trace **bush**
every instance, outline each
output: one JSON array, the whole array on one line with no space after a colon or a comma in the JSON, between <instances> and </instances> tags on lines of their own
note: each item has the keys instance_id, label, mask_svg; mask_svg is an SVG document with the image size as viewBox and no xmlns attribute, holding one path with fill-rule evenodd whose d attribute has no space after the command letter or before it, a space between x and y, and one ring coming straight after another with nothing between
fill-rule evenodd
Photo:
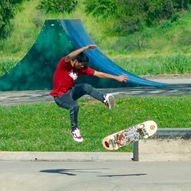
<instances>
[{"instance_id":1,"label":"bush","mask_svg":"<svg viewBox=\"0 0 191 191\"><path fill-rule=\"evenodd\" d=\"M144 1L142 0L132 1L134 0L116 0L118 3L119 4L117 14L117 18L119 18L119 21L116 21L116 25L117 25L121 28L121 32L124 33L133 33L137 31L140 31L145 24L145 16L146 16L144 12Z\"/></svg>"},{"instance_id":2,"label":"bush","mask_svg":"<svg viewBox=\"0 0 191 191\"><path fill-rule=\"evenodd\" d=\"M78 3L78 1L76 0L63 0L65 1L61 0L41 0L39 7L41 9L45 10L47 12L64 12L71 13L76 7Z\"/></svg>"},{"instance_id":3,"label":"bush","mask_svg":"<svg viewBox=\"0 0 191 191\"><path fill-rule=\"evenodd\" d=\"M1 0L0 3L0 38L6 38L9 33L11 29L10 23L10 19L13 18L14 14L14 8L12 3L8 0L9 1L5 0Z\"/></svg>"},{"instance_id":4,"label":"bush","mask_svg":"<svg viewBox=\"0 0 191 191\"><path fill-rule=\"evenodd\" d=\"M85 0L85 10L87 14L92 14L92 15L102 19L106 19L114 21L114 26L112 26L112 30L114 30L119 33L133 33L142 29L145 25L150 26L163 23L164 21L168 20L171 22L178 20L178 12L181 10L189 9L190 3L191 5L191 0L135 0L137 1L131 0Z\"/></svg>"},{"instance_id":5,"label":"bush","mask_svg":"<svg viewBox=\"0 0 191 191\"><path fill-rule=\"evenodd\" d=\"M84 1L85 7L85 12L88 14L93 14L91 15L96 16L102 18L107 18L113 16L115 17L117 9L117 5L115 1L113 0L86 0Z\"/></svg>"},{"instance_id":6,"label":"bush","mask_svg":"<svg viewBox=\"0 0 191 191\"><path fill-rule=\"evenodd\" d=\"M175 14L175 11L174 6L171 0L165 0L151 1L152 0L148 1L148 5L147 16L146 20L149 26L150 25L160 23L162 21L167 19L171 19Z\"/></svg>"},{"instance_id":7,"label":"bush","mask_svg":"<svg viewBox=\"0 0 191 191\"><path fill-rule=\"evenodd\" d=\"M11 27L10 20L14 17L15 13L15 12L17 8L17 6L16 5L21 3L25 0L1 0L0 3L0 37L1 39L5 38L10 34L12 26Z\"/></svg>"},{"instance_id":8,"label":"bush","mask_svg":"<svg viewBox=\"0 0 191 191\"><path fill-rule=\"evenodd\" d=\"M181 10L185 9L189 9L190 3L191 5L191 0L172 0L173 3L175 8L177 9L181 9Z\"/></svg>"}]
</instances>

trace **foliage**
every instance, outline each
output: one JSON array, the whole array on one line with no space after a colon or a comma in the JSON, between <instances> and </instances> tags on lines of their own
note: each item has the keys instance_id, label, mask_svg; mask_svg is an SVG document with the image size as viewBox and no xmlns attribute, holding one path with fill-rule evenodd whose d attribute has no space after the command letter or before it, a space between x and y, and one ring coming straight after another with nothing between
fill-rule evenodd
<instances>
[{"instance_id":1,"label":"foliage","mask_svg":"<svg viewBox=\"0 0 191 191\"><path fill-rule=\"evenodd\" d=\"M12 58L7 59L1 58L0 65L0 76L1 76L9 71L15 66L18 61Z\"/></svg>"},{"instance_id":2,"label":"foliage","mask_svg":"<svg viewBox=\"0 0 191 191\"><path fill-rule=\"evenodd\" d=\"M0 3L0 36L1 38L5 38L6 36L10 31L10 19L13 18L14 14L14 10L13 6L10 2L10 1L5 0L1 0Z\"/></svg>"},{"instance_id":3,"label":"foliage","mask_svg":"<svg viewBox=\"0 0 191 191\"><path fill-rule=\"evenodd\" d=\"M78 0L64 0L66 1L60 0L41 0L39 7L39 8L43 9L47 12L64 12L71 13L76 7L78 3Z\"/></svg>"},{"instance_id":4,"label":"foliage","mask_svg":"<svg viewBox=\"0 0 191 191\"><path fill-rule=\"evenodd\" d=\"M173 4L171 0L161 0L153 1L149 0L147 4L148 7L147 12L147 17L146 19L147 23L152 25L152 24L156 23L156 24L161 22L162 20L166 19L170 19L175 13L174 5Z\"/></svg>"},{"instance_id":5,"label":"foliage","mask_svg":"<svg viewBox=\"0 0 191 191\"><path fill-rule=\"evenodd\" d=\"M9 34L11 30L10 20L14 17L17 6L16 5L21 3L25 0L1 0L0 3L0 38L6 38Z\"/></svg>"},{"instance_id":6,"label":"foliage","mask_svg":"<svg viewBox=\"0 0 191 191\"><path fill-rule=\"evenodd\" d=\"M116 9L117 11L117 5L115 1L111 0L87 0L84 2L86 6L85 7L85 12L86 10L87 14L91 14L95 16L101 17L102 18L106 18L111 16L115 16L117 14Z\"/></svg>"},{"instance_id":7,"label":"foliage","mask_svg":"<svg viewBox=\"0 0 191 191\"><path fill-rule=\"evenodd\" d=\"M160 23L164 20L170 19L172 21L177 20L178 16L178 10L188 9L190 4L190 0L154 0L156 1L150 0L136 0L138 1L130 0L85 0L85 5L86 9L85 10L87 14L91 14L99 18L106 18L111 19L111 18L115 20L115 30L118 32L123 31L121 32L125 32L132 33L138 31L145 25L149 26Z\"/></svg>"},{"instance_id":8,"label":"foliage","mask_svg":"<svg viewBox=\"0 0 191 191\"><path fill-rule=\"evenodd\" d=\"M183 9L188 9L191 3L191 0L172 0L173 4L176 9L180 9L185 10Z\"/></svg>"}]
</instances>

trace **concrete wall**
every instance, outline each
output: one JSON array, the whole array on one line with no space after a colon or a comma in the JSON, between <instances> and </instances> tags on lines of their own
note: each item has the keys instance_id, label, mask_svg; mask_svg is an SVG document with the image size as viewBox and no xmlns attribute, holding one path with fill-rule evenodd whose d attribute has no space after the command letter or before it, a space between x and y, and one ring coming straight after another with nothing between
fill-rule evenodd
<instances>
[{"instance_id":1,"label":"concrete wall","mask_svg":"<svg viewBox=\"0 0 191 191\"><path fill-rule=\"evenodd\" d=\"M138 149L139 157L139 161L184 161L191 160L191 139L171 138L169 139L151 139L143 140L139 141Z\"/></svg>"}]
</instances>

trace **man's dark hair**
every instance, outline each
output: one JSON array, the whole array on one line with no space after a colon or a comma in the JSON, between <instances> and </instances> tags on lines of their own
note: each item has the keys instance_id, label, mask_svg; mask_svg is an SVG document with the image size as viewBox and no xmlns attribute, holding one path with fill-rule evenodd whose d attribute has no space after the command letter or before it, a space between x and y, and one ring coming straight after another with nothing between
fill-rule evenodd
<instances>
[{"instance_id":1,"label":"man's dark hair","mask_svg":"<svg viewBox=\"0 0 191 191\"><path fill-rule=\"evenodd\" d=\"M83 53L81 53L74 59L77 59L78 62L88 63L89 62L89 58Z\"/></svg>"}]
</instances>

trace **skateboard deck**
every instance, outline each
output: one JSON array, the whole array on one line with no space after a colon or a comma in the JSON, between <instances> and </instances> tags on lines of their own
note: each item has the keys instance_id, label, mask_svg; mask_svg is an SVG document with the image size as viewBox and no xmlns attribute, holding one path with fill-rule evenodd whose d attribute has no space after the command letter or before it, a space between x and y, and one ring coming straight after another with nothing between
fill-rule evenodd
<instances>
[{"instance_id":1,"label":"skateboard deck","mask_svg":"<svg viewBox=\"0 0 191 191\"><path fill-rule=\"evenodd\" d=\"M151 136L155 134L158 128L156 122L155 122L151 120L135 125L134 125L128 128L112 134L105 137L102 141L103 147L108 150L117 150L120 148L130 144L130 143L138 141L141 139L146 139Z\"/></svg>"}]
</instances>

